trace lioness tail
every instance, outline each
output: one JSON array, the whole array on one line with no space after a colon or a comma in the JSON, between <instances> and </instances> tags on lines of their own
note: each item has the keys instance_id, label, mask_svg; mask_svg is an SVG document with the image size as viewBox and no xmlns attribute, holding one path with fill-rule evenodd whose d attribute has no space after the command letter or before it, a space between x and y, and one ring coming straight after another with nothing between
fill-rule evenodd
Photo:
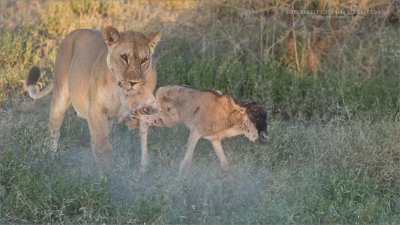
<instances>
[{"instance_id":1,"label":"lioness tail","mask_svg":"<svg viewBox=\"0 0 400 225\"><path fill-rule=\"evenodd\" d=\"M38 92L36 88L37 81L39 80L40 76L40 70L37 66L33 66L29 72L28 77L26 81L26 88L31 98L35 99L39 99L47 95L52 91L53 87L53 82L50 83L46 88L41 91Z\"/></svg>"}]
</instances>

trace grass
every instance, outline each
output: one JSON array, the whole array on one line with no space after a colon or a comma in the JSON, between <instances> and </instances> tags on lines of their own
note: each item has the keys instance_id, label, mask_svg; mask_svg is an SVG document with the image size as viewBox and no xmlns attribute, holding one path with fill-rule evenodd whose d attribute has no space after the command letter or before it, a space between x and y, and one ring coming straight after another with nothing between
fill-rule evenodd
<instances>
[{"instance_id":1,"label":"grass","mask_svg":"<svg viewBox=\"0 0 400 225\"><path fill-rule=\"evenodd\" d=\"M157 22L155 14L183 7L177 0L149 3L137 1L125 3L133 10L123 10L120 2L58 1L41 4L34 1L30 8L21 6L24 2L16 4L20 16L17 24L0 24L0 223L35 224L53 223L162 224L317 224L400 224L400 158L399 81L398 45L396 33L388 27L381 28L380 33L364 32L340 44L328 54L323 62L323 69L314 74L284 68L278 62L284 47L284 43L269 43L281 36L279 25L267 27L260 33L257 17L241 13L253 10L241 1L235 1L238 7L226 7L212 4L186 14L176 14L173 24ZM34 64L40 65L44 72L40 82L47 83L52 79L53 64L59 42L66 33L79 27L102 29L104 24L112 24L120 29L135 29L148 32L164 27L163 38L156 50L158 85L185 84L200 88L215 88L244 100L256 100L268 106L270 142L265 145L250 142L243 137L224 140L223 147L232 168L233 179L225 177L210 143L202 139L197 145L192 166L186 180L177 180L178 169L189 132L182 126L152 129L149 138L150 170L144 177L139 174L140 157L138 131L129 131L121 124L113 123L110 134L113 148L113 175L106 183L99 178L91 151L89 131L86 121L77 117L73 109L69 110L62 125L59 151L55 154L48 153L46 145L49 97L35 103L22 93L17 81L25 78L30 67ZM265 48L258 57L260 43Z\"/></svg>"},{"instance_id":2,"label":"grass","mask_svg":"<svg viewBox=\"0 0 400 225\"><path fill-rule=\"evenodd\" d=\"M72 113L68 114L62 129L61 149L55 156L42 152L46 126L44 108L32 115L2 112L2 127L9 127L8 132L1 132L2 152L0 163L1 223L25 223L71 222L76 223L197 223L205 224L284 223L399 223L399 158L398 145L400 134L400 122L385 118L377 122L362 120L325 123L317 122L289 122L278 119L270 119L271 142L266 145L252 144L242 137L224 141L223 146L232 167L233 179L226 178L221 170L217 157L207 141L200 141L195 152L193 165L185 181L177 181L178 165L183 156L183 149L188 133L183 127L153 129L150 134L150 172L142 178L139 172L140 155L137 131L131 132L121 125L115 123L112 130L112 143L114 147L114 175L106 184L98 179L93 158L90 150L87 124ZM35 118L40 118L36 124L30 121ZM20 121L11 126L8 121Z\"/></svg>"}]
</instances>

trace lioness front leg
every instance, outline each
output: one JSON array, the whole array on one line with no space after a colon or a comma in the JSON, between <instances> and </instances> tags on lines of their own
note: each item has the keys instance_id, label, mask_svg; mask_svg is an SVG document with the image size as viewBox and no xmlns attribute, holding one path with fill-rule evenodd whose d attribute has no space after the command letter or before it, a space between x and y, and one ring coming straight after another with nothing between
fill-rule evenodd
<instances>
[{"instance_id":1,"label":"lioness front leg","mask_svg":"<svg viewBox=\"0 0 400 225\"><path fill-rule=\"evenodd\" d=\"M111 171L111 167L112 155L111 157L112 150L111 145L109 140L108 127L108 120L106 116L102 113L90 113L89 116L88 121L91 138L92 150L94 154L96 162L100 170L102 176L108 176ZM95 111L97 110L92 110Z\"/></svg>"}]
</instances>

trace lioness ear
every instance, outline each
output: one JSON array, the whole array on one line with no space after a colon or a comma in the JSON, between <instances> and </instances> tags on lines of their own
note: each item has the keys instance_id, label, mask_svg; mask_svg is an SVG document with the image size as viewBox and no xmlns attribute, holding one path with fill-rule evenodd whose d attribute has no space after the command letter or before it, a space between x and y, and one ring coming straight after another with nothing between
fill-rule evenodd
<instances>
[{"instance_id":1,"label":"lioness ear","mask_svg":"<svg viewBox=\"0 0 400 225\"><path fill-rule=\"evenodd\" d=\"M107 26L104 31L103 34L106 44L110 46L118 42L120 38L120 34L117 29L111 26Z\"/></svg>"},{"instance_id":2,"label":"lioness ear","mask_svg":"<svg viewBox=\"0 0 400 225\"><path fill-rule=\"evenodd\" d=\"M161 31L157 31L159 32L150 33L147 38L148 40L148 44L150 48L152 53L153 53L156 46L160 40L162 35L162 32Z\"/></svg>"}]
</instances>

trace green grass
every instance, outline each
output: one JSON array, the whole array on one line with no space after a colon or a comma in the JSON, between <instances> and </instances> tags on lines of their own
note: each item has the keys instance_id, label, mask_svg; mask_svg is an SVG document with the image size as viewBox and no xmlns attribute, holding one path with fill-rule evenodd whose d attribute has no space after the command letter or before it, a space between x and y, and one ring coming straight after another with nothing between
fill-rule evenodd
<instances>
[{"instance_id":1,"label":"green grass","mask_svg":"<svg viewBox=\"0 0 400 225\"><path fill-rule=\"evenodd\" d=\"M364 120L324 123L316 121L304 122L287 122L277 119L270 119L271 142L265 145L250 143L243 137L225 140L223 145L232 168L233 179L225 177L210 144L204 140L200 141L195 151L193 164L187 178L182 181L176 179L188 132L182 127L152 129L149 136L150 172L142 178L139 172L140 152L137 131L131 132L121 125L114 125L112 131L112 144L114 148L114 170L112 178L106 184L98 178L93 157L90 149L86 122L69 112L62 130L61 149L55 156L42 151L46 131L45 108L31 115L14 113L2 113L2 126L9 129L1 135L2 150L0 162L0 184L1 218L3 223L37 223L60 222L83 223L199 223L203 224L286 223L400 223L400 208L398 204L400 197L398 190L400 178L398 145L400 134L400 123L387 118L375 122ZM11 126L8 121L20 121ZM34 118L39 118L37 123L31 122Z\"/></svg>"}]
</instances>

